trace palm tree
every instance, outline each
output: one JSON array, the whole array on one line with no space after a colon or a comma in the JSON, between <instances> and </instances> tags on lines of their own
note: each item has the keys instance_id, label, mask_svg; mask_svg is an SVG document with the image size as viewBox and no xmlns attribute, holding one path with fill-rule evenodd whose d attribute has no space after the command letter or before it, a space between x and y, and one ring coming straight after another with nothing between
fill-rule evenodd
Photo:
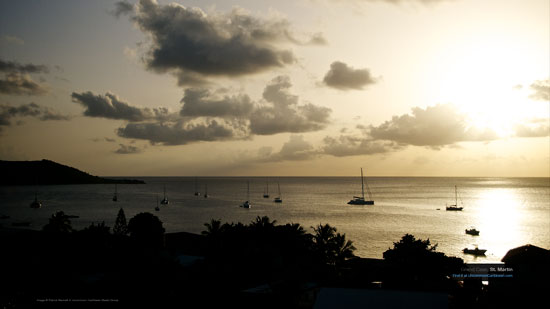
<instances>
[{"instance_id":1,"label":"palm tree","mask_svg":"<svg viewBox=\"0 0 550 309\"><path fill-rule=\"evenodd\" d=\"M204 223L204 225L207 229L206 231L202 231L201 234L203 235L212 237L218 235L222 232L222 227L221 220L219 220L211 219L210 223Z\"/></svg>"},{"instance_id":2,"label":"palm tree","mask_svg":"<svg viewBox=\"0 0 550 309\"><path fill-rule=\"evenodd\" d=\"M275 226L276 220L270 221L270 219L266 216L262 216L264 217L257 216L256 220L251 222L250 227L259 229L263 230L267 229L272 228Z\"/></svg>"},{"instance_id":3,"label":"palm tree","mask_svg":"<svg viewBox=\"0 0 550 309\"><path fill-rule=\"evenodd\" d=\"M354 257L353 253L356 248L353 246L352 241L346 241L345 234L337 233L337 229L328 224L322 225L320 224L316 227L312 227L315 233L313 236L313 249L318 255L319 260L324 264L335 265L348 259Z\"/></svg>"}]
</instances>

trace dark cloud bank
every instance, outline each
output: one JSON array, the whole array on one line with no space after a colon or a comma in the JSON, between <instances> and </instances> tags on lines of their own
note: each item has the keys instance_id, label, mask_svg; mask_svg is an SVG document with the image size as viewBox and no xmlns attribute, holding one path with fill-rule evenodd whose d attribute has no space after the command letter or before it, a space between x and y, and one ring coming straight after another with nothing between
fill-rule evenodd
<instances>
[{"instance_id":1,"label":"dark cloud bank","mask_svg":"<svg viewBox=\"0 0 550 309\"><path fill-rule=\"evenodd\" d=\"M201 88L186 89L182 101L183 105L179 113L170 113L164 108L152 109L135 107L123 101L114 94L96 95L91 92L72 93L72 101L85 107L84 116L101 117L129 121L126 125L118 129L117 133L120 137L147 140L154 144L181 145L201 141L216 141L248 139L255 135L269 135L288 132L295 133L315 131L324 128L329 123L330 109L309 103L300 103L299 97L290 93L291 81L287 76L280 76L275 78L265 87L262 100L255 102L245 94L233 94L227 89L212 90Z\"/></svg>"},{"instance_id":2,"label":"dark cloud bank","mask_svg":"<svg viewBox=\"0 0 550 309\"><path fill-rule=\"evenodd\" d=\"M242 9L236 8L227 13L213 13L208 15L199 8L188 8L178 4L160 5L150 0L140 0L136 7L135 13L131 17L139 29L150 36L152 43L148 52L144 57L147 67L152 70L161 73L169 72L177 76L179 85L198 85L206 83L208 78L223 76L238 76L256 73L279 67L283 67L295 63L297 59L291 50L280 46L288 45L325 44L326 42L321 33L317 33L304 40L297 39L292 30L288 20L277 18L257 18ZM118 16L129 13L134 10L127 2L118 2L113 13Z\"/></svg>"},{"instance_id":3,"label":"dark cloud bank","mask_svg":"<svg viewBox=\"0 0 550 309\"><path fill-rule=\"evenodd\" d=\"M41 106L35 103L30 103L16 106L4 103L0 103L0 132L3 127L10 126L12 125L12 120L17 119L23 117L32 117L38 119L42 121L57 120L68 120L71 118L69 116L61 114L47 107Z\"/></svg>"},{"instance_id":4,"label":"dark cloud bank","mask_svg":"<svg viewBox=\"0 0 550 309\"><path fill-rule=\"evenodd\" d=\"M29 74L49 73L48 67L44 65L26 64L22 64L12 61L7 61L0 59L0 71L3 75L0 79L0 93L8 95L20 95L37 96L47 94L48 90L47 86L38 83L32 80Z\"/></svg>"}]
</instances>

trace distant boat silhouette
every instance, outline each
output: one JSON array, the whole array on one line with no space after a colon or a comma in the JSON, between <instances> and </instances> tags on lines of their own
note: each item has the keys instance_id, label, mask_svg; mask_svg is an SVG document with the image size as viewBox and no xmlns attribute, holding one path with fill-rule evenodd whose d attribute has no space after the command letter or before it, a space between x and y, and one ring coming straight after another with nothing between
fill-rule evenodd
<instances>
[{"instance_id":1,"label":"distant boat silhouette","mask_svg":"<svg viewBox=\"0 0 550 309\"><path fill-rule=\"evenodd\" d=\"M161 204L164 205L168 205L169 203L169 201L166 196L166 192L165 185L164 186L164 193L162 201L161 199Z\"/></svg>"},{"instance_id":2,"label":"distant boat silhouette","mask_svg":"<svg viewBox=\"0 0 550 309\"><path fill-rule=\"evenodd\" d=\"M455 184L455 204L451 205L447 205L446 208L447 211L462 211L463 209L463 207L458 207L457 198L457 188Z\"/></svg>"},{"instance_id":3,"label":"distant boat silhouette","mask_svg":"<svg viewBox=\"0 0 550 309\"><path fill-rule=\"evenodd\" d=\"M156 204L155 211L159 211L160 209L158 205L158 193L156 196Z\"/></svg>"},{"instance_id":4,"label":"distant boat silhouette","mask_svg":"<svg viewBox=\"0 0 550 309\"><path fill-rule=\"evenodd\" d=\"M41 208L42 206L41 202L40 201L39 202L37 198L37 194L35 191L35 198L33 202L31 202L30 207L36 209Z\"/></svg>"},{"instance_id":5,"label":"distant boat silhouette","mask_svg":"<svg viewBox=\"0 0 550 309\"><path fill-rule=\"evenodd\" d=\"M194 195L196 196L200 196L200 192L198 190L198 180L196 176L195 179L195 190Z\"/></svg>"},{"instance_id":6,"label":"distant boat silhouette","mask_svg":"<svg viewBox=\"0 0 550 309\"><path fill-rule=\"evenodd\" d=\"M249 181L247 181L247 199L241 206L241 207L249 209L250 207L251 209L251 205L249 201L250 192L249 187Z\"/></svg>"},{"instance_id":7,"label":"distant boat silhouette","mask_svg":"<svg viewBox=\"0 0 550 309\"><path fill-rule=\"evenodd\" d=\"M466 228L465 233L473 236L478 236L480 232L476 229L472 227L471 229L467 229Z\"/></svg>"},{"instance_id":8,"label":"distant boat silhouette","mask_svg":"<svg viewBox=\"0 0 550 309\"><path fill-rule=\"evenodd\" d=\"M115 190L114 195L112 199L114 202L118 201L117 190L117 186L115 183Z\"/></svg>"},{"instance_id":9,"label":"distant boat silhouette","mask_svg":"<svg viewBox=\"0 0 550 309\"><path fill-rule=\"evenodd\" d=\"M277 183L278 187L278 196L274 198L274 202L277 203L282 203L283 201L281 196L280 185L281 184Z\"/></svg>"},{"instance_id":10,"label":"distant boat silhouette","mask_svg":"<svg viewBox=\"0 0 550 309\"><path fill-rule=\"evenodd\" d=\"M264 190L263 198L269 198L270 194L269 196L269 192L268 181L266 181L266 186Z\"/></svg>"},{"instance_id":11,"label":"distant boat silhouette","mask_svg":"<svg viewBox=\"0 0 550 309\"><path fill-rule=\"evenodd\" d=\"M486 251L488 250L484 249L478 249L477 246L473 249L465 248L463 249L463 253L468 254L474 255L477 256L484 256Z\"/></svg>"},{"instance_id":12,"label":"distant boat silhouette","mask_svg":"<svg viewBox=\"0 0 550 309\"><path fill-rule=\"evenodd\" d=\"M367 191L369 200L365 200L364 190L365 186L364 180L363 177L363 171L361 167L361 175L362 193L361 197L355 196L352 197L354 198L347 203L347 204L354 205L374 205L374 201L372 199L372 195L368 186L367 184Z\"/></svg>"},{"instance_id":13,"label":"distant boat silhouette","mask_svg":"<svg viewBox=\"0 0 550 309\"><path fill-rule=\"evenodd\" d=\"M205 184L205 189L204 198L208 198L207 188L207 184Z\"/></svg>"}]
</instances>

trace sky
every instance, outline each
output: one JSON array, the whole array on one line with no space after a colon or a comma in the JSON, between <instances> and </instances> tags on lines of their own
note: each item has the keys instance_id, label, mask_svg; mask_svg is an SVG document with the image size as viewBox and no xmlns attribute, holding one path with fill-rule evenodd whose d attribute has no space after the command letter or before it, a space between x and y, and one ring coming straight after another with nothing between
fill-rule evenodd
<instances>
[{"instance_id":1,"label":"sky","mask_svg":"<svg viewBox=\"0 0 550 309\"><path fill-rule=\"evenodd\" d=\"M0 160L52 160L100 176L356 176L362 166L367 176L531 177L550 177L550 2L546 0L341 0L217 1L205 0L173 1L0 0Z\"/></svg>"}]
</instances>

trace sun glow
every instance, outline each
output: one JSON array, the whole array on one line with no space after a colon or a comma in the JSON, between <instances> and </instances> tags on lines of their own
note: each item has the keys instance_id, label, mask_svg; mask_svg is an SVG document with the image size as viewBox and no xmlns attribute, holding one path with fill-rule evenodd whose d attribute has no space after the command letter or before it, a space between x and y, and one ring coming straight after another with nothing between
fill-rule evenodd
<instances>
[{"instance_id":1,"label":"sun glow","mask_svg":"<svg viewBox=\"0 0 550 309\"><path fill-rule=\"evenodd\" d=\"M483 191L479 197L479 216L480 220L479 227L481 234L480 238L485 242L489 242L497 246L490 248L491 253L497 256L502 256L515 244L521 243L523 238L521 225L522 219L519 209L523 204L512 190L504 189L494 189Z\"/></svg>"},{"instance_id":2,"label":"sun glow","mask_svg":"<svg viewBox=\"0 0 550 309\"><path fill-rule=\"evenodd\" d=\"M521 41L515 41L508 38L485 34L472 39L468 39L445 50L446 56L437 62L443 66L438 68L438 73L436 101L441 102L452 103L459 107L460 111L467 115L470 125L479 129L490 129L502 137L512 136L516 125L534 118L548 117L548 107L546 102L535 102L529 99L530 86L536 79L546 79L548 72L540 69L540 65Z\"/></svg>"}]
</instances>

